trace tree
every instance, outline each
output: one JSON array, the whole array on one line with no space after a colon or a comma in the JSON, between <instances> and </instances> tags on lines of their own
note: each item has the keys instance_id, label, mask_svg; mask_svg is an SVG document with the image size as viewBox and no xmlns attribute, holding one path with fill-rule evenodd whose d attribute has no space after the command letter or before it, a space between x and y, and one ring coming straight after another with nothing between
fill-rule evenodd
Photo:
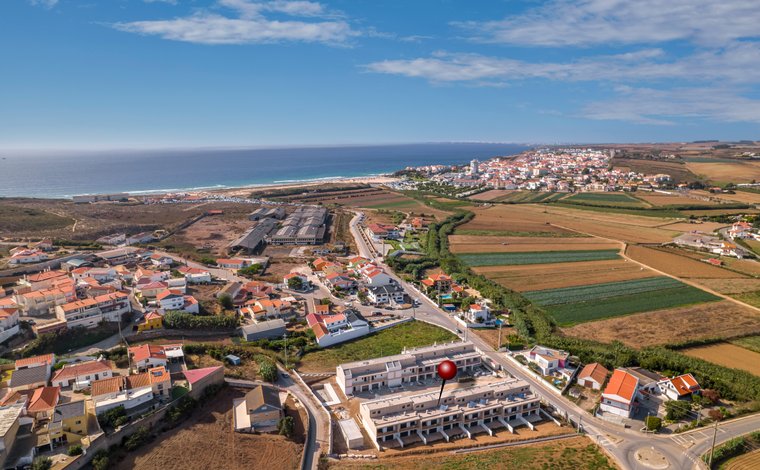
<instances>
[{"instance_id":1,"label":"tree","mask_svg":"<svg viewBox=\"0 0 760 470\"><path fill-rule=\"evenodd\" d=\"M687 402L675 400L673 401L669 401L665 403L666 413L666 419L673 421L677 421L685 418L688 414L690 410L690 404Z\"/></svg>"},{"instance_id":2,"label":"tree","mask_svg":"<svg viewBox=\"0 0 760 470\"><path fill-rule=\"evenodd\" d=\"M657 431L661 429L662 423L662 419L656 416L647 416L645 423L647 430L656 432Z\"/></svg>"},{"instance_id":3,"label":"tree","mask_svg":"<svg viewBox=\"0 0 760 470\"><path fill-rule=\"evenodd\" d=\"M709 410L708 415L713 421L720 421L725 418L724 417L723 412L719 409L713 409Z\"/></svg>"},{"instance_id":4,"label":"tree","mask_svg":"<svg viewBox=\"0 0 760 470\"><path fill-rule=\"evenodd\" d=\"M84 452L81 445L71 445L66 453L70 456L75 456L80 455Z\"/></svg>"},{"instance_id":5,"label":"tree","mask_svg":"<svg viewBox=\"0 0 760 470\"><path fill-rule=\"evenodd\" d=\"M268 360L262 360L259 364L259 373L263 380L270 382L275 382L277 379L277 369L274 363Z\"/></svg>"},{"instance_id":6,"label":"tree","mask_svg":"<svg viewBox=\"0 0 760 470\"><path fill-rule=\"evenodd\" d=\"M277 426L279 434L291 438L294 432L294 421L292 417L288 416L280 419Z\"/></svg>"},{"instance_id":7,"label":"tree","mask_svg":"<svg viewBox=\"0 0 760 470\"><path fill-rule=\"evenodd\" d=\"M701 396L702 396L704 400L708 401L710 404L714 405L719 402L720 398L720 394L715 390L709 389L705 389L701 391Z\"/></svg>"},{"instance_id":8,"label":"tree","mask_svg":"<svg viewBox=\"0 0 760 470\"><path fill-rule=\"evenodd\" d=\"M231 296L227 294L224 294L219 297L219 302L222 307L227 310L232 310L234 307L233 300Z\"/></svg>"},{"instance_id":9,"label":"tree","mask_svg":"<svg viewBox=\"0 0 760 470\"><path fill-rule=\"evenodd\" d=\"M93 470L108 470L110 466L110 461L107 450L99 450L95 455L92 461Z\"/></svg>"},{"instance_id":10,"label":"tree","mask_svg":"<svg viewBox=\"0 0 760 470\"><path fill-rule=\"evenodd\" d=\"M212 258L206 257L204 257L199 260L202 264L210 266L216 266L217 264L216 260Z\"/></svg>"},{"instance_id":11,"label":"tree","mask_svg":"<svg viewBox=\"0 0 760 470\"><path fill-rule=\"evenodd\" d=\"M53 463L51 459L47 457L38 457L33 460L31 467L31 470L49 470L52 466Z\"/></svg>"},{"instance_id":12,"label":"tree","mask_svg":"<svg viewBox=\"0 0 760 470\"><path fill-rule=\"evenodd\" d=\"M303 279L299 276L295 276L288 279L287 283L288 287L289 288L293 290L299 290L303 289Z\"/></svg>"}]
</instances>

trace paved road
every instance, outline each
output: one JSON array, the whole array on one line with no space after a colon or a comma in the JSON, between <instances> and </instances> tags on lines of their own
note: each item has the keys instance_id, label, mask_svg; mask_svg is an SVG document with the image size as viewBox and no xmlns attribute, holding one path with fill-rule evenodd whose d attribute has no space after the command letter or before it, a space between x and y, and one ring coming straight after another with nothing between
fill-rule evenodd
<instances>
[{"instance_id":1,"label":"paved road","mask_svg":"<svg viewBox=\"0 0 760 470\"><path fill-rule=\"evenodd\" d=\"M629 429L593 416L554 392L546 382L536 379L517 366L502 353L498 353L477 335L468 335L466 331L459 337L472 342L485 355L501 366L508 373L529 383L545 402L576 424L581 420L584 431L610 454L622 469L639 469L647 467L636 459L637 450L653 449L665 457L671 469L705 468L699 457L710 448L712 441L712 432L704 429L672 436L644 434L637 430ZM460 327L449 315L424 296L418 294L415 287L395 276L390 268L384 265L381 260L375 259L384 269L402 285L407 292L421 301L421 306L413 311L402 312L406 315L416 315L416 319L440 326L454 332ZM760 414L722 423L719 427L717 443L760 429ZM360 212L350 222L350 228L362 256L372 259L374 251L370 247L360 228Z\"/></svg>"}]
</instances>

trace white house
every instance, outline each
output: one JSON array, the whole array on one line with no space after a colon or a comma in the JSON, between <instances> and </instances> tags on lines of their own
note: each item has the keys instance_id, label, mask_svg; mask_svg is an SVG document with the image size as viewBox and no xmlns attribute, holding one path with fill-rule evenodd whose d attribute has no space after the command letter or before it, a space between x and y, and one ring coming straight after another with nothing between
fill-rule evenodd
<instances>
[{"instance_id":1,"label":"white house","mask_svg":"<svg viewBox=\"0 0 760 470\"><path fill-rule=\"evenodd\" d=\"M671 400L685 399L700 391L701 387L692 374L684 374L682 375L665 379L658 382L659 391L664 394Z\"/></svg>"},{"instance_id":2,"label":"white house","mask_svg":"<svg viewBox=\"0 0 760 470\"><path fill-rule=\"evenodd\" d=\"M485 324L490 322L493 323L491 316L490 309L485 305L475 304L471 304L468 310L464 312L463 316L467 322L475 324Z\"/></svg>"},{"instance_id":3,"label":"white house","mask_svg":"<svg viewBox=\"0 0 760 470\"><path fill-rule=\"evenodd\" d=\"M536 364L544 375L549 375L558 370L565 368L566 361L569 355L567 352L536 345L529 352L527 356L528 360Z\"/></svg>"},{"instance_id":4,"label":"white house","mask_svg":"<svg viewBox=\"0 0 760 470\"><path fill-rule=\"evenodd\" d=\"M638 395L639 381L634 375L616 368L603 392L600 406L600 410L604 413L609 413L630 419L636 408L636 400Z\"/></svg>"},{"instance_id":5,"label":"white house","mask_svg":"<svg viewBox=\"0 0 760 470\"><path fill-rule=\"evenodd\" d=\"M363 336L369 333L369 326L367 322L359 319L354 314L319 315L321 314L310 313L307 317L307 322L314 332L317 343L321 347L326 347Z\"/></svg>"},{"instance_id":6,"label":"white house","mask_svg":"<svg viewBox=\"0 0 760 470\"><path fill-rule=\"evenodd\" d=\"M19 333L19 316L18 309L14 307L10 308L0 307L0 343L2 343Z\"/></svg>"},{"instance_id":7,"label":"white house","mask_svg":"<svg viewBox=\"0 0 760 470\"><path fill-rule=\"evenodd\" d=\"M577 378L578 384L584 387L593 389L594 390L600 390L604 384L609 373L609 372L605 367L598 363L592 363L585 366L579 374Z\"/></svg>"},{"instance_id":8,"label":"white house","mask_svg":"<svg viewBox=\"0 0 760 470\"><path fill-rule=\"evenodd\" d=\"M119 376L93 381L91 389L91 398L94 404L96 413L100 413L123 405L125 409L131 409L148 403L155 398L163 400L167 400L171 392L171 380L168 372L163 366L150 369L144 373L127 376Z\"/></svg>"},{"instance_id":9,"label":"white house","mask_svg":"<svg viewBox=\"0 0 760 470\"><path fill-rule=\"evenodd\" d=\"M167 359L167 355L163 346L144 344L137 346L128 348L128 353L132 361L132 366L135 370L142 371L146 370L150 368L162 366L166 367L168 363Z\"/></svg>"},{"instance_id":10,"label":"white house","mask_svg":"<svg viewBox=\"0 0 760 470\"><path fill-rule=\"evenodd\" d=\"M156 296L156 300L159 306L163 309L167 311L172 310L182 310L185 303L185 299L183 294L177 291L169 290L168 289L161 292Z\"/></svg>"},{"instance_id":11,"label":"white house","mask_svg":"<svg viewBox=\"0 0 760 470\"><path fill-rule=\"evenodd\" d=\"M386 286L392 283L392 278L381 269L373 265L367 265L360 270L362 281L369 286Z\"/></svg>"},{"instance_id":12,"label":"white house","mask_svg":"<svg viewBox=\"0 0 760 470\"><path fill-rule=\"evenodd\" d=\"M176 270L185 276L185 279L188 284L206 284L210 283L212 279L210 272L204 269L190 267L186 266L182 266Z\"/></svg>"},{"instance_id":13,"label":"white house","mask_svg":"<svg viewBox=\"0 0 760 470\"><path fill-rule=\"evenodd\" d=\"M174 263L174 259L169 256L159 254L155 254L151 255L150 260L153 265L159 267L163 267L170 266Z\"/></svg>"},{"instance_id":14,"label":"white house","mask_svg":"<svg viewBox=\"0 0 760 470\"><path fill-rule=\"evenodd\" d=\"M94 381L113 377L113 371L110 361L101 360L78 363L67 364L61 369L56 372L51 380L53 386L57 386L62 388L71 387L76 391L90 387L91 383Z\"/></svg>"},{"instance_id":15,"label":"white house","mask_svg":"<svg viewBox=\"0 0 760 470\"><path fill-rule=\"evenodd\" d=\"M367 289L367 298L374 304L399 304L404 302L405 294L404 290L400 286L394 285L384 285L382 286L369 286Z\"/></svg>"}]
</instances>

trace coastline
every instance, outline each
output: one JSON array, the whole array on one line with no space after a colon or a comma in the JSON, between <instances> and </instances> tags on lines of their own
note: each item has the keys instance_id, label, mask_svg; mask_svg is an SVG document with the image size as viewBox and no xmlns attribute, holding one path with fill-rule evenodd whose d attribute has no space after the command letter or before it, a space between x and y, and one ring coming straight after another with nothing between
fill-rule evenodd
<instances>
[{"instance_id":1,"label":"coastline","mask_svg":"<svg viewBox=\"0 0 760 470\"><path fill-rule=\"evenodd\" d=\"M323 178L312 180L307 180L282 183L260 184L211 190L197 191L202 192L216 194L222 194L231 197L248 197L250 193L259 190L263 191L286 188L297 188L322 185L322 184L341 183L366 184L386 184L400 180L400 178L384 175L376 175L372 176ZM182 191L185 192L194 192L192 191Z\"/></svg>"}]
</instances>

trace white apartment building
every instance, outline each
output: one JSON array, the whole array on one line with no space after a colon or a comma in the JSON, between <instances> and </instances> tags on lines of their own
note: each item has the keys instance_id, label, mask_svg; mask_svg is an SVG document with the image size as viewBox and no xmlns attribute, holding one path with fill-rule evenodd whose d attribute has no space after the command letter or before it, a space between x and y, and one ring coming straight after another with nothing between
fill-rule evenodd
<instances>
[{"instance_id":1,"label":"white apartment building","mask_svg":"<svg viewBox=\"0 0 760 470\"><path fill-rule=\"evenodd\" d=\"M117 322L121 320L121 315L132 311L129 296L121 292L115 292L81 300L77 300L63 305L60 305L55 308L56 316L59 320L67 322L68 327L84 327L91 328L95 327L104 321L113 322Z\"/></svg>"},{"instance_id":2,"label":"white apartment building","mask_svg":"<svg viewBox=\"0 0 760 470\"><path fill-rule=\"evenodd\" d=\"M432 441L444 439L448 442L452 437L465 436L471 439L474 434L483 433L493 434L493 429L506 428L513 433L516 426L525 425L533 428L532 421L539 421L540 398L532 392L527 382L517 379L510 379L504 381L444 391L439 406L437 390L422 394L402 396L398 395L382 399L363 402L360 406L360 416L363 426L377 448L403 446L422 441L425 445Z\"/></svg>"},{"instance_id":3,"label":"white apartment building","mask_svg":"<svg viewBox=\"0 0 760 470\"><path fill-rule=\"evenodd\" d=\"M471 342L456 342L404 350L401 354L373 359L342 364L336 368L336 382L347 397L357 392L368 391L382 387L398 387L404 383L415 382L419 380L432 379L437 376L436 367L441 360L448 359L455 363L460 373L474 370L481 366L481 355Z\"/></svg>"}]
</instances>

